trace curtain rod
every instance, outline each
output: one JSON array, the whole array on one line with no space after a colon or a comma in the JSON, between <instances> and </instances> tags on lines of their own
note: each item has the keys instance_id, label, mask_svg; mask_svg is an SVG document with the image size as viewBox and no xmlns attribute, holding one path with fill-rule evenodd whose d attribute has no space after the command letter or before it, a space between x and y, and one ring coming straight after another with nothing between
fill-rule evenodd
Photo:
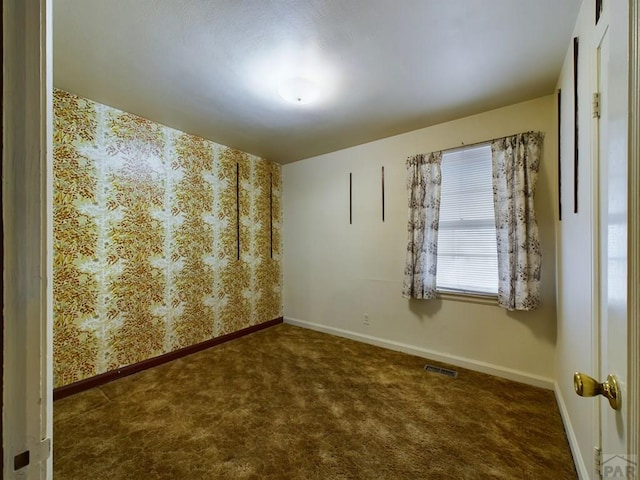
<instances>
[{"instance_id":1,"label":"curtain rod","mask_svg":"<svg viewBox=\"0 0 640 480\"><path fill-rule=\"evenodd\" d=\"M482 145L490 145L493 141L498 139L491 139L489 140L481 141L468 144L461 142L461 146L447 148L442 150L442 152L448 152L460 150L465 150L465 149L474 147Z\"/></svg>"},{"instance_id":2,"label":"curtain rod","mask_svg":"<svg viewBox=\"0 0 640 480\"><path fill-rule=\"evenodd\" d=\"M501 140L505 138L512 137L517 135L537 133L541 133L543 132L525 131L527 132L522 132L504 136L494 138L482 141L474 142L475 143L466 144L462 141L460 147L452 147L447 149L443 149L442 151L458 149L466 148L484 144L488 144L493 142L497 140Z\"/></svg>"},{"instance_id":3,"label":"curtain rod","mask_svg":"<svg viewBox=\"0 0 640 480\"><path fill-rule=\"evenodd\" d=\"M545 134L541 132L528 131L524 132L521 132L513 134L494 138L476 142L468 144L461 142L461 146L455 147L444 148L439 151L443 152L448 151L459 150L485 144L489 144L495 141L514 136L518 135L536 133L540 133L543 135Z\"/></svg>"}]
</instances>

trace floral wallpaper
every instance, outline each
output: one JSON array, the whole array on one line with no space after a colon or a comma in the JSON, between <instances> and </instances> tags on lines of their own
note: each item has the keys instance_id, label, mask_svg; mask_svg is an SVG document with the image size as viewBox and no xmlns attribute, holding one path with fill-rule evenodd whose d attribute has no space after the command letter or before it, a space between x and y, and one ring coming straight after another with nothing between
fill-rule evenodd
<instances>
[{"instance_id":1,"label":"floral wallpaper","mask_svg":"<svg viewBox=\"0 0 640 480\"><path fill-rule=\"evenodd\" d=\"M54 91L54 385L58 387L282 316L281 231L281 166L59 90ZM238 222L240 235L240 260L237 240Z\"/></svg>"}]
</instances>

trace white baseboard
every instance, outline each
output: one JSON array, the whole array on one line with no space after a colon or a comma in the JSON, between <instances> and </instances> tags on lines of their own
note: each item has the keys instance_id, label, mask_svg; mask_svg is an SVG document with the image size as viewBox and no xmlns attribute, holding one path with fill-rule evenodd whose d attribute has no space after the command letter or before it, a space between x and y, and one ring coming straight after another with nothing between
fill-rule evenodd
<instances>
[{"instance_id":1,"label":"white baseboard","mask_svg":"<svg viewBox=\"0 0 640 480\"><path fill-rule=\"evenodd\" d=\"M576 436L568 414L568 410L559 386L557 382L554 382L554 392L564 426L578 475L580 480L588 480L591 478L589 472L579 448Z\"/></svg>"},{"instance_id":2,"label":"white baseboard","mask_svg":"<svg viewBox=\"0 0 640 480\"><path fill-rule=\"evenodd\" d=\"M554 380L544 377L488 363L444 353L368 335L288 317L284 317L285 323L322 332L405 353L417 356L492 375L551 390L554 390Z\"/></svg>"}]
</instances>

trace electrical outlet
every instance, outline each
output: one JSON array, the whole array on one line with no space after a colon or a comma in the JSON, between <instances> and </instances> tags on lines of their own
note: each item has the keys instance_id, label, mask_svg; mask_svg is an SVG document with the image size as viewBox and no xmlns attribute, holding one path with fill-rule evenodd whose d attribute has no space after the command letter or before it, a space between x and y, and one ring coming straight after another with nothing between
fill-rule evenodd
<instances>
[{"instance_id":1,"label":"electrical outlet","mask_svg":"<svg viewBox=\"0 0 640 480\"><path fill-rule=\"evenodd\" d=\"M363 322L363 324L368 326L369 324L369 316L366 312L364 315Z\"/></svg>"}]
</instances>

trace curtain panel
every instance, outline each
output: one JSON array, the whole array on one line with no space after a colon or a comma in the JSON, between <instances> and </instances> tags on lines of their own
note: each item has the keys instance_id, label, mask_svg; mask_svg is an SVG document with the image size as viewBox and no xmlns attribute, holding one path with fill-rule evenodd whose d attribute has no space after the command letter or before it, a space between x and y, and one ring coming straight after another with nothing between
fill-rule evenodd
<instances>
[{"instance_id":1,"label":"curtain panel","mask_svg":"<svg viewBox=\"0 0 640 480\"><path fill-rule=\"evenodd\" d=\"M437 248L441 182L441 167L442 151L418 155L407 158L408 224L408 242L402 295L406 298L429 299L436 298Z\"/></svg>"},{"instance_id":2,"label":"curtain panel","mask_svg":"<svg viewBox=\"0 0 640 480\"><path fill-rule=\"evenodd\" d=\"M541 157L544 135L539 132L528 132L492 141L493 191L497 240L499 281L498 302L500 306L512 310L532 310L538 308L540 303L541 253L538 228L534 207L534 195Z\"/></svg>"}]
</instances>

